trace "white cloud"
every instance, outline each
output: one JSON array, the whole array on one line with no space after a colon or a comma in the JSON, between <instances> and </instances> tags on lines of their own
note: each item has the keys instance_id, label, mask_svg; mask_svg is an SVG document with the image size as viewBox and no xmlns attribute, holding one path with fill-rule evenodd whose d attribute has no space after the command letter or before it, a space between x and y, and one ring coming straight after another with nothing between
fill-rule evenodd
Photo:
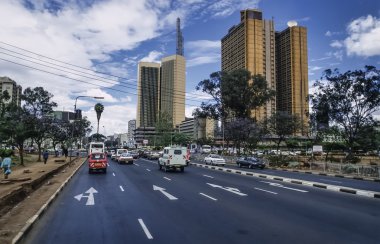
<instances>
[{"instance_id":1,"label":"white cloud","mask_svg":"<svg viewBox=\"0 0 380 244\"><path fill-rule=\"evenodd\" d=\"M189 58L187 63L187 67L191 67L205 64L214 63L220 62L220 58L221 46L220 40L215 41L205 40L196 40L198 41L193 41L185 43L185 47L188 53Z\"/></svg>"},{"instance_id":2,"label":"white cloud","mask_svg":"<svg viewBox=\"0 0 380 244\"><path fill-rule=\"evenodd\" d=\"M336 48L342 48L344 45L345 44L341 41L337 40L333 40L330 44L331 47Z\"/></svg>"},{"instance_id":3,"label":"white cloud","mask_svg":"<svg viewBox=\"0 0 380 244\"><path fill-rule=\"evenodd\" d=\"M328 52L325 54L329 57L333 57L338 60L341 61L343 60L343 50L337 50L339 51L332 52Z\"/></svg>"},{"instance_id":4,"label":"white cloud","mask_svg":"<svg viewBox=\"0 0 380 244\"><path fill-rule=\"evenodd\" d=\"M380 19L377 18L371 15L366 16L368 17L362 17L355 20L350 23L347 28L347 31L349 35L344 41L344 43L348 55L354 55L366 57L380 55Z\"/></svg>"},{"instance_id":5,"label":"white cloud","mask_svg":"<svg viewBox=\"0 0 380 244\"><path fill-rule=\"evenodd\" d=\"M342 34L342 32L338 32L330 31L328 30L325 34L325 36L329 37Z\"/></svg>"},{"instance_id":6,"label":"white cloud","mask_svg":"<svg viewBox=\"0 0 380 244\"><path fill-rule=\"evenodd\" d=\"M148 56L142 58L140 61L145 62L156 62L156 63L160 62L161 56L162 58L163 53L155 50L153 51L151 51L148 55Z\"/></svg>"}]
</instances>

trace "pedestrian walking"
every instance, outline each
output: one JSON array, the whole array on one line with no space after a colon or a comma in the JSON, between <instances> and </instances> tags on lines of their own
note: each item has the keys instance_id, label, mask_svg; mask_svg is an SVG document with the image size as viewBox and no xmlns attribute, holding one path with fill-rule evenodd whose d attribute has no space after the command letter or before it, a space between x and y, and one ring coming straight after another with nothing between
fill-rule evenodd
<instances>
[{"instance_id":1,"label":"pedestrian walking","mask_svg":"<svg viewBox=\"0 0 380 244\"><path fill-rule=\"evenodd\" d=\"M67 148L63 148L63 152L65 156L65 161L67 159L68 155L68 149Z\"/></svg>"},{"instance_id":2,"label":"pedestrian walking","mask_svg":"<svg viewBox=\"0 0 380 244\"><path fill-rule=\"evenodd\" d=\"M49 154L47 150L45 150L43 154L44 164L46 164L49 156Z\"/></svg>"},{"instance_id":3,"label":"pedestrian walking","mask_svg":"<svg viewBox=\"0 0 380 244\"><path fill-rule=\"evenodd\" d=\"M12 161L10 155L11 157L11 154L7 154L9 155L6 155L4 159L2 160L1 167L3 169L4 175L4 179L8 179L8 175L11 174L11 165Z\"/></svg>"}]
</instances>

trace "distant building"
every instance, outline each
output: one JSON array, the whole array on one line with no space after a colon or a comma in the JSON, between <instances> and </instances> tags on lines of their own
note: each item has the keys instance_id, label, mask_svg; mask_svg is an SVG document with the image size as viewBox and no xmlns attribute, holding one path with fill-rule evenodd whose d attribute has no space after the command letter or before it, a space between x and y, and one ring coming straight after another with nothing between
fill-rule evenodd
<instances>
[{"instance_id":1,"label":"distant building","mask_svg":"<svg viewBox=\"0 0 380 244\"><path fill-rule=\"evenodd\" d=\"M148 140L148 142L147 144L151 142L149 140L155 136L156 134L155 127L137 127L135 131L135 135L134 139L137 146L141 146L144 145L144 140Z\"/></svg>"},{"instance_id":2,"label":"distant building","mask_svg":"<svg viewBox=\"0 0 380 244\"><path fill-rule=\"evenodd\" d=\"M134 131L136 128L136 120L132 120L128 121L128 142L133 142L134 140Z\"/></svg>"},{"instance_id":3,"label":"distant building","mask_svg":"<svg viewBox=\"0 0 380 244\"><path fill-rule=\"evenodd\" d=\"M62 121L67 122L74 120L75 120L75 114L74 112L64 111L54 111L53 114L55 119Z\"/></svg>"},{"instance_id":4,"label":"distant building","mask_svg":"<svg viewBox=\"0 0 380 244\"><path fill-rule=\"evenodd\" d=\"M183 133L187 135L194 141L200 140L201 139L214 138L215 136L215 130L218 122L212 119L204 118L187 118L183 121L182 121L178 128L178 132Z\"/></svg>"},{"instance_id":5,"label":"distant building","mask_svg":"<svg viewBox=\"0 0 380 244\"><path fill-rule=\"evenodd\" d=\"M142 62L138 63L138 95L137 110L136 127L146 126L147 127L151 127L155 125L157 119L159 100L159 91L160 69L160 63Z\"/></svg>"},{"instance_id":6,"label":"distant building","mask_svg":"<svg viewBox=\"0 0 380 244\"><path fill-rule=\"evenodd\" d=\"M3 102L8 103L14 103L18 106L21 106L21 102L22 88L19 84L18 86L17 83L13 80L7 77L0 77L0 94L3 94L4 91L7 91L10 98L10 99Z\"/></svg>"}]
</instances>

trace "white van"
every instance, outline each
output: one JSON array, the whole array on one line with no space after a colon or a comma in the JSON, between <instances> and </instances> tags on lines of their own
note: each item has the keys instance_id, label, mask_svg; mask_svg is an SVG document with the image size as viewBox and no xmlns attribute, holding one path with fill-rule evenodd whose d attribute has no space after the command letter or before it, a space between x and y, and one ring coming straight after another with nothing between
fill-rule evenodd
<instances>
[{"instance_id":1,"label":"white van","mask_svg":"<svg viewBox=\"0 0 380 244\"><path fill-rule=\"evenodd\" d=\"M211 153L211 146L207 145L203 145L201 148L201 152L205 154L207 154Z\"/></svg>"},{"instance_id":2,"label":"white van","mask_svg":"<svg viewBox=\"0 0 380 244\"><path fill-rule=\"evenodd\" d=\"M185 147L165 147L163 151L163 155L159 159L158 163L160 171L162 168L166 171L165 172L171 169L175 170L180 168L181 172L184 172L184 169L187 164L187 148Z\"/></svg>"},{"instance_id":3,"label":"white van","mask_svg":"<svg viewBox=\"0 0 380 244\"><path fill-rule=\"evenodd\" d=\"M91 142L89 148L88 155L90 155L94 153L105 153L105 146L103 142Z\"/></svg>"}]
</instances>

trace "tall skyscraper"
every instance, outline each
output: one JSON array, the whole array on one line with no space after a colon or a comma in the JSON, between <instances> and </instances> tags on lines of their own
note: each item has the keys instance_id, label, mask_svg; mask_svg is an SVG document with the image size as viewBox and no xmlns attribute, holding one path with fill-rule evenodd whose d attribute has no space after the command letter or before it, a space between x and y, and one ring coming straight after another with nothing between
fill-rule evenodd
<instances>
[{"instance_id":1,"label":"tall skyscraper","mask_svg":"<svg viewBox=\"0 0 380 244\"><path fill-rule=\"evenodd\" d=\"M128 123L128 141L130 142L134 140L134 131L136 128L136 120L129 120Z\"/></svg>"},{"instance_id":2,"label":"tall skyscraper","mask_svg":"<svg viewBox=\"0 0 380 244\"><path fill-rule=\"evenodd\" d=\"M10 103L12 102L14 103L18 106L21 106L21 102L22 88L19 84L18 86L17 83L13 80L7 77L0 77L0 94L3 94L4 91L7 91L9 96L11 97L9 98L11 99L3 101L6 103Z\"/></svg>"},{"instance_id":3,"label":"tall skyscraper","mask_svg":"<svg viewBox=\"0 0 380 244\"><path fill-rule=\"evenodd\" d=\"M177 18L176 31L176 54L179 55L184 56L184 48L183 46L184 40L181 29L180 24L180 18Z\"/></svg>"},{"instance_id":4,"label":"tall skyscraper","mask_svg":"<svg viewBox=\"0 0 380 244\"><path fill-rule=\"evenodd\" d=\"M186 65L185 58L180 55L173 55L163 58L161 61L161 74L159 90L160 97L159 108L160 112L168 114L173 120L173 126L179 125L185 118L185 93L186 71Z\"/></svg>"},{"instance_id":5,"label":"tall skyscraper","mask_svg":"<svg viewBox=\"0 0 380 244\"><path fill-rule=\"evenodd\" d=\"M155 126L157 114L158 114L159 95L160 63L143 62L138 63L138 94L136 126L139 127L151 127Z\"/></svg>"},{"instance_id":6,"label":"tall skyscraper","mask_svg":"<svg viewBox=\"0 0 380 244\"><path fill-rule=\"evenodd\" d=\"M230 28L227 35L222 38L222 71L230 71L238 69L246 69L250 71L252 75L260 74L266 78L269 88L276 90L275 50L275 37L274 24L272 20L263 20L262 13L260 10L249 9L240 11L240 23ZM252 111L252 116L259 120L269 117L276 109L276 101L274 99L262 107Z\"/></svg>"},{"instance_id":7,"label":"tall skyscraper","mask_svg":"<svg viewBox=\"0 0 380 244\"><path fill-rule=\"evenodd\" d=\"M307 97L308 99L308 72L307 37L307 29L304 27L296 26L296 22L291 21L288 23L289 27L281 32L276 33L276 44L277 80L277 111L287 111L289 114L298 115L302 121L302 127L300 132L302 135L306 135L308 130L308 119L309 107Z\"/></svg>"}]
</instances>

